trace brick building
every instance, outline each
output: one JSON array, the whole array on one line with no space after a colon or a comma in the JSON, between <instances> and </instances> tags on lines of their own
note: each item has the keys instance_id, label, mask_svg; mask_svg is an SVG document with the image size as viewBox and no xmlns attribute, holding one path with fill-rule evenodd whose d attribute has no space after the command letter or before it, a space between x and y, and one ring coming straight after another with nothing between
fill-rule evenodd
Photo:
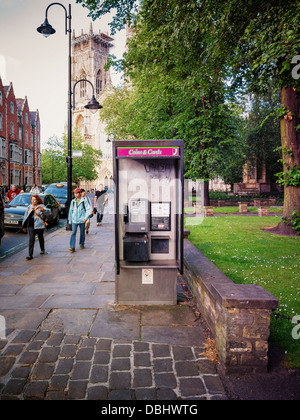
<instances>
[{"instance_id":1,"label":"brick building","mask_svg":"<svg viewBox=\"0 0 300 420\"><path fill-rule=\"evenodd\" d=\"M5 186L17 185L23 188L26 184L31 186L34 183L41 186L41 148L39 110L32 112L30 110L27 98L21 99L15 97L14 89L12 83L8 86L4 86L0 76L0 185Z\"/></svg>"}]
</instances>

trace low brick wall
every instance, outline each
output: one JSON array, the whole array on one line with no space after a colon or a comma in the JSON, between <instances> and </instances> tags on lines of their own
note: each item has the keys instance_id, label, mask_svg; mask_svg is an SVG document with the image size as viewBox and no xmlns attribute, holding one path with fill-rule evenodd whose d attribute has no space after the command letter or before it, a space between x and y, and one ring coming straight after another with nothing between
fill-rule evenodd
<instances>
[{"instance_id":1,"label":"low brick wall","mask_svg":"<svg viewBox=\"0 0 300 420\"><path fill-rule=\"evenodd\" d=\"M248 206L253 206L258 207L262 205L267 206L275 206L276 204L276 198L270 198L268 199L255 199L243 200L243 203L248 204ZM210 199L210 205L215 207L232 206L238 206L239 202L238 200L226 200L224 199L214 200Z\"/></svg>"},{"instance_id":2,"label":"low brick wall","mask_svg":"<svg viewBox=\"0 0 300 420\"><path fill-rule=\"evenodd\" d=\"M196 300L198 308L209 327L215 339L218 353L221 371L226 375L231 374L241 374L253 372L266 372L268 363L268 344L271 310L278 308L278 300L259 285L239 285L234 283L202 254L187 238L187 231L184 242L184 275Z\"/></svg>"}]
</instances>

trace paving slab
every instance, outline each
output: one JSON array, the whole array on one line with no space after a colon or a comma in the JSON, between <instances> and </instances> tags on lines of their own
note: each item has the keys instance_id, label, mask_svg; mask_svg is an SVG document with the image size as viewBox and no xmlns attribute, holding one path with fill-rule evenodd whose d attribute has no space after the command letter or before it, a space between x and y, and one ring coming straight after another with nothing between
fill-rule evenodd
<instances>
[{"instance_id":1,"label":"paving slab","mask_svg":"<svg viewBox=\"0 0 300 420\"><path fill-rule=\"evenodd\" d=\"M16 309L8 309L0 310L0 314L5 318L6 324L6 328L19 329L38 329L44 319L46 319L50 311L49 309L41 309L37 308L31 309L24 309L18 308Z\"/></svg>"},{"instance_id":2,"label":"paving slab","mask_svg":"<svg viewBox=\"0 0 300 420\"><path fill-rule=\"evenodd\" d=\"M163 306L162 308L155 306L147 306L141 307L141 325L144 326L165 326L185 325L190 327L194 325L195 321L195 317L192 311L187 306L181 305L176 305L174 306Z\"/></svg>"},{"instance_id":3,"label":"paving slab","mask_svg":"<svg viewBox=\"0 0 300 420\"><path fill-rule=\"evenodd\" d=\"M83 310L73 309L53 309L47 318L42 321L41 326L41 330L57 331L61 331L67 334L72 334L87 335L90 330L98 310L87 309Z\"/></svg>"},{"instance_id":4,"label":"paving slab","mask_svg":"<svg viewBox=\"0 0 300 420\"><path fill-rule=\"evenodd\" d=\"M17 295L40 295L42 290L43 295L84 295L93 294L95 288L95 284L91 283L72 283L71 286L69 282L53 283L41 283L35 282L29 285L26 285L18 291Z\"/></svg>"},{"instance_id":5,"label":"paving slab","mask_svg":"<svg viewBox=\"0 0 300 420\"><path fill-rule=\"evenodd\" d=\"M105 308L99 311L96 317L91 330L91 336L100 337L115 338L133 340L138 340L140 335L140 312L137 310L127 309L119 310L115 310L111 308L106 306Z\"/></svg>"},{"instance_id":6,"label":"paving slab","mask_svg":"<svg viewBox=\"0 0 300 420\"><path fill-rule=\"evenodd\" d=\"M113 298L109 295L56 295L47 299L41 306L43 308L51 308L88 309L97 309L102 308L108 303L113 301ZM1 306L1 299L0 301L0 308Z\"/></svg>"},{"instance_id":7,"label":"paving slab","mask_svg":"<svg viewBox=\"0 0 300 420\"><path fill-rule=\"evenodd\" d=\"M4 309L19 309L34 308L38 308L48 299L47 295L22 296L18 296L14 295L15 296L0 296L0 311Z\"/></svg>"},{"instance_id":8,"label":"paving slab","mask_svg":"<svg viewBox=\"0 0 300 420\"><path fill-rule=\"evenodd\" d=\"M65 282L71 283L82 282L85 277L85 273L65 273L58 272L54 273L50 273L52 274L47 273L39 274L36 278L32 283L63 283L61 282L67 283Z\"/></svg>"},{"instance_id":9,"label":"paving slab","mask_svg":"<svg viewBox=\"0 0 300 420\"><path fill-rule=\"evenodd\" d=\"M201 346L205 342L205 338L202 327L171 326L169 325L167 329L166 326L142 326L141 331L141 336L144 341L149 341L157 343L162 343L182 345L197 346Z\"/></svg>"},{"instance_id":10,"label":"paving slab","mask_svg":"<svg viewBox=\"0 0 300 420\"><path fill-rule=\"evenodd\" d=\"M0 284L0 296L9 295L13 295L17 293L22 287L22 285L10 284Z\"/></svg>"}]
</instances>

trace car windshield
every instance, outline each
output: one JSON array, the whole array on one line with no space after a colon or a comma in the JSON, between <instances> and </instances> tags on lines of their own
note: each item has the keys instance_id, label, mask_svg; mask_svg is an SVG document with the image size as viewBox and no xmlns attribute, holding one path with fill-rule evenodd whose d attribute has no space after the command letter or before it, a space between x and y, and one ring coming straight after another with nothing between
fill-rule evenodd
<instances>
[{"instance_id":1,"label":"car windshield","mask_svg":"<svg viewBox=\"0 0 300 420\"><path fill-rule=\"evenodd\" d=\"M24 194L19 194L10 202L9 203L10 206L23 206L27 207L30 203L30 195Z\"/></svg>"},{"instance_id":2,"label":"car windshield","mask_svg":"<svg viewBox=\"0 0 300 420\"><path fill-rule=\"evenodd\" d=\"M58 189L60 188L53 188L51 187L46 189L45 193L48 193L54 195L56 197L63 198L67 198L67 190L64 188Z\"/></svg>"}]
</instances>

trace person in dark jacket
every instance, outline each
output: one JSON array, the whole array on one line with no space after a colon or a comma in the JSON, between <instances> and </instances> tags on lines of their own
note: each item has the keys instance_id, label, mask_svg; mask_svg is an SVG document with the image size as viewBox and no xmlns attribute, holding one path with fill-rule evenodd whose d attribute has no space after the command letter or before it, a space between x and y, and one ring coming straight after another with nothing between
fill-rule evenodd
<instances>
[{"instance_id":1,"label":"person in dark jacket","mask_svg":"<svg viewBox=\"0 0 300 420\"><path fill-rule=\"evenodd\" d=\"M104 207L108 201L108 196L106 190L103 189L103 184L100 184L98 189L95 194L94 201L94 208L96 212L97 210L97 226L101 225L104 213Z\"/></svg>"},{"instance_id":2,"label":"person in dark jacket","mask_svg":"<svg viewBox=\"0 0 300 420\"><path fill-rule=\"evenodd\" d=\"M22 223L23 230L26 231L26 227L29 235L29 254L25 259L29 260L33 259L33 254L34 248L35 238L36 234L38 237L40 248L40 254L45 254L44 232L46 227L46 221L47 217L50 213L50 210L46 208L43 204L43 199L39 195L35 194L30 197L31 204L28 207L24 215Z\"/></svg>"}]
</instances>

